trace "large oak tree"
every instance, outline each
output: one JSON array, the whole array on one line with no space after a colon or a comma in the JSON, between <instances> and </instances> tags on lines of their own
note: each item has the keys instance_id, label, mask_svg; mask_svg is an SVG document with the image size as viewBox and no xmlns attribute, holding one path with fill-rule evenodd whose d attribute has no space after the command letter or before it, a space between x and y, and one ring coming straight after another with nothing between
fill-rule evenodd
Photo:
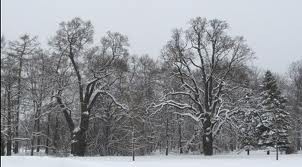
<instances>
[{"instance_id":1,"label":"large oak tree","mask_svg":"<svg viewBox=\"0 0 302 167\"><path fill-rule=\"evenodd\" d=\"M229 26L225 21L217 20L208 20L198 17L193 19L189 23L189 27L184 31L180 29L173 30L172 39L166 45L163 50L163 55L166 61L174 67L173 75L182 83L181 91L171 91L165 95L163 102L157 105L156 107L167 105L173 106L184 111L178 114L189 116L201 124L203 132L203 149L205 155L213 155L213 135L218 132L222 124L220 124L221 117L227 117L231 114L229 109L224 107L223 96L234 87L230 84L229 80L233 74L235 69L240 67L243 63L253 55L252 51L247 45L242 37L231 37L228 33ZM175 96L181 96L189 100L183 101L177 101Z\"/></svg>"}]
</instances>

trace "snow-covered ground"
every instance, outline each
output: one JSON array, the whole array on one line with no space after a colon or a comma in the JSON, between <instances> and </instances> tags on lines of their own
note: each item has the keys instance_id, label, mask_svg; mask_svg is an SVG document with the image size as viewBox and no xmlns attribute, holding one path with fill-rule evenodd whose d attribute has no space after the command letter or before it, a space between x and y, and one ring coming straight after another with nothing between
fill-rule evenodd
<instances>
[{"instance_id":1,"label":"snow-covered ground","mask_svg":"<svg viewBox=\"0 0 302 167\"><path fill-rule=\"evenodd\" d=\"M251 156L247 156L244 152L239 155L235 153L231 154L216 155L211 157L207 157L200 155L171 155L167 156L163 155L143 156L137 156L135 162L131 162L131 157L119 157L115 156L99 157L85 157L81 158L77 157L68 157L62 158L56 157L36 156L32 157L28 156L21 156L1 157L1 166L4 167L200 167L204 166L213 167L302 167L302 154L280 155L278 162L275 159L275 155L267 155L262 150L257 152L251 152Z\"/></svg>"}]
</instances>

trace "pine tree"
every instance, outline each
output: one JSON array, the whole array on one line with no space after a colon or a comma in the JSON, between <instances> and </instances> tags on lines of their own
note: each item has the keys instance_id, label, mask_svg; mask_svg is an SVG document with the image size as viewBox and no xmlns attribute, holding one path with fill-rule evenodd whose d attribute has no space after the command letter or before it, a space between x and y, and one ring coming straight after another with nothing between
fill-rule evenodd
<instances>
[{"instance_id":1,"label":"pine tree","mask_svg":"<svg viewBox=\"0 0 302 167\"><path fill-rule=\"evenodd\" d=\"M257 147L258 137L257 132L257 128L256 128L259 123L259 119L258 115L259 111L259 99L260 101L259 95L253 93L252 91L256 91L254 90L250 90L250 91L246 96L244 100L245 103L241 105L242 108L244 112L241 112L237 117L237 123L240 130L239 132L240 134L241 147L245 149L246 150L248 155L249 155L250 148L251 149Z\"/></svg>"},{"instance_id":2,"label":"pine tree","mask_svg":"<svg viewBox=\"0 0 302 167\"><path fill-rule=\"evenodd\" d=\"M261 95L262 99L262 109L260 113L261 122L258 126L258 129L260 137L258 144L264 147L268 147L287 148L289 143L288 136L288 132L290 128L289 119L289 114L286 110L286 99L282 96L277 84L276 79L270 71L266 71L263 83Z\"/></svg>"}]
</instances>

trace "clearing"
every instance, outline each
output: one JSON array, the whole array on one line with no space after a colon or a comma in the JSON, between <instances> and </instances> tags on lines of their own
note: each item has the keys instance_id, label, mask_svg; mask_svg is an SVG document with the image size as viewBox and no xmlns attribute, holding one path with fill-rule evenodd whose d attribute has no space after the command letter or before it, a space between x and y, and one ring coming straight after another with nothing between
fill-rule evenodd
<instances>
[{"instance_id":1,"label":"clearing","mask_svg":"<svg viewBox=\"0 0 302 167\"><path fill-rule=\"evenodd\" d=\"M131 161L132 157L128 156L115 156L93 157L63 157L41 156L21 156L1 157L1 166L4 167L69 167L171 167L200 167L204 166L213 167L282 167L300 167L302 163L302 151L298 154L285 155L285 154L280 155L278 160L276 162L274 152L270 155L266 155L264 151L259 151L255 152L251 151L251 153L248 157L244 151L239 155L235 153L216 155L210 157L206 157L202 155L171 155L167 156L163 155L140 156L136 156L136 162Z\"/></svg>"}]
</instances>

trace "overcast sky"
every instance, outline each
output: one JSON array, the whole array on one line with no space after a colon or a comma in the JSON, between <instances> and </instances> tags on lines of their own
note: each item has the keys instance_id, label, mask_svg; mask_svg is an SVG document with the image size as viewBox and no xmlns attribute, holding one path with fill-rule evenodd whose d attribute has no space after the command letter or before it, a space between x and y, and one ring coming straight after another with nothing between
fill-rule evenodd
<instances>
[{"instance_id":1,"label":"overcast sky","mask_svg":"<svg viewBox=\"0 0 302 167\"><path fill-rule=\"evenodd\" d=\"M186 26L187 22L192 18L199 16L211 19L216 18L225 20L231 25L231 33L235 35L241 35L245 37L250 47L256 52L257 60L254 61L254 65L265 69L269 69L275 72L284 73L286 72L290 63L302 58L302 36L301 32L302 28L302 0L1 0L1 32L8 40L15 39L23 33L28 33L32 35L38 35L41 42L46 44L50 37L54 35L59 23L63 21L67 21L78 16L85 20L91 20L95 29L95 42L99 41L100 37L108 30L121 32L129 37L131 48L131 53L140 55L148 54L156 59L160 54L160 51L163 46L170 38L172 29Z\"/></svg>"}]
</instances>

